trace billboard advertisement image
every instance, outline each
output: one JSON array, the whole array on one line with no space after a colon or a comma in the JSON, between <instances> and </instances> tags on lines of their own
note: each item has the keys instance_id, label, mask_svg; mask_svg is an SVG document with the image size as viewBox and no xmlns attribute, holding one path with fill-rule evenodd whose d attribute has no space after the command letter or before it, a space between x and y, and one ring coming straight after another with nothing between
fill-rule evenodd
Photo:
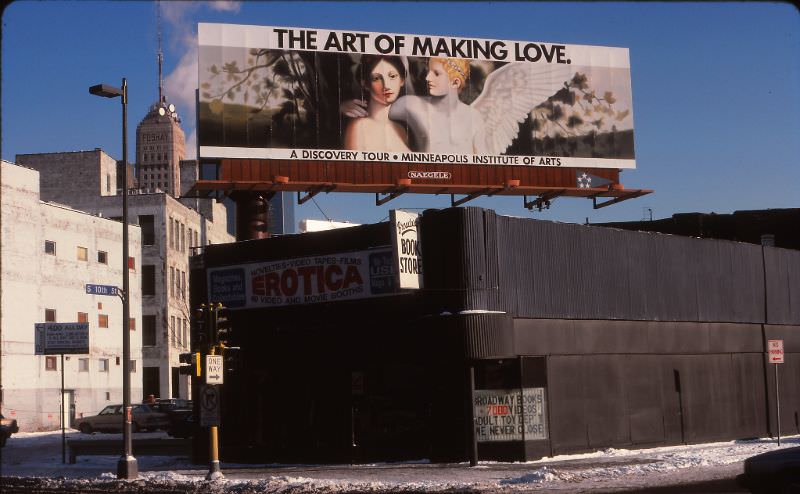
<instances>
[{"instance_id":1,"label":"billboard advertisement image","mask_svg":"<svg viewBox=\"0 0 800 494\"><path fill-rule=\"evenodd\" d=\"M634 168L633 123L628 49L547 43L297 28L200 23L199 28L199 145L202 158L217 158L478 165L559 166L590 168Z\"/></svg>"}]
</instances>

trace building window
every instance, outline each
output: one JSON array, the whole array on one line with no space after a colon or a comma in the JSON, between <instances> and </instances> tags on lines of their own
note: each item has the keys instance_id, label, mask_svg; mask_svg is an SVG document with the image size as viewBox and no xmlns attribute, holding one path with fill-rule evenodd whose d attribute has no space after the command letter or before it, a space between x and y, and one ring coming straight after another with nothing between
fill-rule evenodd
<instances>
[{"instance_id":1,"label":"building window","mask_svg":"<svg viewBox=\"0 0 800 494\"><path fill-rule=\"evenodd\" d=\"M183 343L184 347L189 347L188 334L188 321L185 319L183 319Z\"/></svg>"},{"instance_id":2,"label":"building window","mask_svg":"<svg viewBox=\"0 0 800 494\"><path fill-rule=\"evenodd\" d=\"M107 252L103 251L98 251L97 262L101 264L108 264L108 256Z\"/></svg>"},{"instance_id":3,"label":"building window","mask_svg":"<svg viewBox=\"0 0 800 494\"><path fill-rule=\"evenodd\" d=\"M142 346L156 346L156 315L143 315L142 332Z\"/></svg>"},{"instance_id":4,"label":"building window","mask_svg":"<svg viewBox=\"0 0 800 494\"><path fill-rule=\"evenodd\" d=\"M174 249L174 220L170 216L169 221L169 246Z\"/></svg>"},{"instance_id":5,"label":"building window","mask_svg":"<svg viewBox=\"0 0 800 494\"><path fill-rule=\"evenodd\" d=\"M45 361L45 370L49 371L53 371L57 370L57 361L55 356L46 356Z\"/></svg>"},{"instance_id":6,"label":"building window","mask_svg":"<svg viewBox=\"0 0 800 494\"><path fill-rule=\"evenodd\" d=\"M142 245L155 245L154 215L139 215L138 218L141 229L142 235Z\"/></svg>"},{"instance_id":7,"label":"building window","mask_svg":"<svg viewBox=\"0 0 800 494\"><path fill-rule=\"evenodd\" d=\"M52 255L56 255L56 242L47 240L45 240L44 252L47 254Z\"/></svg>"},{"instance_id":8,"label":"building window","mask_svg":"<svg viewBox=\"0 0 800 494\"><path fill-rule=\"evenodd\" d=\"M77 249L77 260L82 261L87 261L88 259L88 252L87 248L78 246Z\"/></svg>"},{"instance_id":9,"label":"building window","mask_svg":"<svg viewBox=\"0 0 800 494\"><path fill-rule=\"evenodd\" d=\"M136 331L136 319L131 317L130 319L129 317L129 327L130 331Z\"/></svg>"},{"instance_id":10,"label":"building window","mask_svg":"<svg viewBox=\"0 0 800 494\"><path fill-rule=\"evenodd\" d=\"M193 231L191 227L189 227L187 231L188 231L188 240L187 238L188 245L190 249L194 246L193 241Z\"/></svg>"},{"instance_id":11,"label":"building window","mask_svg":"<svg viewBox=\"0 0 800 494\"><path fill-rule=\"evenodd\" d=\"M134 373L136 372L136 360L130 360L129 363L129 372Z\"/></svg>"},{"instance_id":12,"label":"building window","mask_svg":"<svg viewBox=\"0 0 800 494\"><path fill-rule=\"evenodd\" d=\"M79 372L88 372L89 370L89 359L87 358L79 358L78 361L78 368Z\"/></svg>"},{"instance_id":13,"label":"building window","mask_svg":"<svg viewBox=\"0 0 800 494\"><path fill-rule=\"evenodd\" d=\"M180 244L180 250L181 252L185 252L185 224L181 223L180 224L180 238L179 236Z\"/></svg>"},{"instance_id":14,"label":"building window","mask_svg":"<svg viewBox=\"0 0 800 494\"><path fill-rule=\"evenodd\" d=\"M105 397L106 401L110 401L110 392L105 392Z\"/></svg>"},{"instance_id":15,"label":"building window","mask_svg":"<svg viewBox=\"0 0 800 494\"><path fill-rule=\"evenodd\" d=\"M198 233L196 230L194 233L194 246L198 246L200 245L198 239Z\"/></svg>"},{"instance_id":16,"label":"building window","mask_svg":"<svg viewBox=\"0 0 800 494\"><path fill-rule=\"evenodd\" d=\"M176 316L171 316L170 318L171 336L170 341L172 346L175 346L176 340L175 318L175 317Z\"/></svg>"},{"instance_id":17,"label":"building window","mask_svg":"<svg viewBox=\"0 0 800 494\"><path fill-rule=\"evenodd\" d=\"M54 309L45 309L45 322L55 322L56 320L56 310Z\"/></svg>"},{"instance_id":18,"label":"building window","mask_svg":"<svg viewBox=\"0 0 800 494\"><path fill-rule=\"evenodd\" d=\"M78 312L77 315L77 322L82 323L88 323L88 313L82 312Z\"/></svg>"},{"instance_id":19,"label":"building window","mask_svg":"<svg viewBox=\"0 0 800 494\"><path fill-rule=\"evenodd\" d=\"M98 310L102 310L103 308L102 302L98 302L97 307Z\"/></svg>"},{"instance_id":20,"label":"building window","mask_svg":"<svg viewBox=\"0 0 800 494\"><path fill-rule=\"evenodd\" d=\"M115 358L115 362L118 367L120 364L120 357L118 356Z\"/></svg>"},{"instance_id":21,"label":"building window","mask_svg":"<svg viewBox=\"0 0 800 494\"><path fill-rule=\"evenodd\" d=\"M174 267L170 267L170 294L173 298L175 295L175 269Z\"/></svg>"},{"instance_id":22,"label":"building window","mask_svg":"<svg viewBox=\"0 0 800 494\"><path fill-rule=\"evenodd\" d=\"M108 372L108 359L99 359L98 362L98 371L101 372Z\"/></svg>"},{"instance_id":23,"label":"building window","mask_svg":"<svg viewBox=\"0 0 800 494\"><path fill-rule=\"evenodd\" d=\"M181 271L181 298L182 300L186 300L186 272Z\"/></svg>"},{"instance_id":24,"label":"building window","mask_svg":"<svg viewBox=\"0 0 800 494\"><path fill-rule=\"evenodd\" d=\"M108 328L108 315L106 314L99 314L98 317L98 327L103 328Z\"/></svg>"},{"instance_id":25,"label":"building window","mask_svg":"<svg viewBox=\"0 0 800 494\"><path fill-rule=\"evenodd\" d=\"M152 296L156 295L155 290L156 290L155 275L155 265L143 265L142 270L142 295L147 295Z\"/></svg>"},{"instance_id":26,"label":"building window","mask_svg":"<svg viewBox=\"0 0 800 494\"><path fill-rule=\"evenodd\" d=\"M110 193L111 188L110 187L111 182L110 178L110 174L106 174L106 189L107 193Z\"/></svg>"}]
</instances>

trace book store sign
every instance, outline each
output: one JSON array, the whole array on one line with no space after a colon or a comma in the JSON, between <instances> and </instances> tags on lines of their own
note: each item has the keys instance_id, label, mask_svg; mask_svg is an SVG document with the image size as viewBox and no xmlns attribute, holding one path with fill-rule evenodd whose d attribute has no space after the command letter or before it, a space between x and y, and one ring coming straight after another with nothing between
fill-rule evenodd
<instances>
[{"instance_id":1,"label":"book store sign","mask_svg":"<svg viewBox=\"0 0 800 494\"><path fill-rule=\"evenodd\" d=\"M474 390L474 414L476 438L478 442L545 440L548 436L545 412L546 405L544 388L505 389L496 389L484 390Z\"/></svg>"},{"instance_id":2,"label":"book store sign","mask_svg":"<svg viewBox=\"0 0 800 494\"><path fill-rule=\"evenodd\" d=\"M423 288L423 270L421 250L421 239L419 233L419 214L400 210L390 210L390 223L393 229L392 242L394 264L399 288L404 289L418 289Z\"/></svg>"},{"instance_id":3,"label":"book store sign","mask_svg":"<svg viewBox=\"0 0 800 494\"><path fill-rule=\"evenodd\" d=\"M89 354L89 332L88 323L58 323L49 322L47 323L35 323L35 355L72 354Z\"/></svg>"}]
</instances>

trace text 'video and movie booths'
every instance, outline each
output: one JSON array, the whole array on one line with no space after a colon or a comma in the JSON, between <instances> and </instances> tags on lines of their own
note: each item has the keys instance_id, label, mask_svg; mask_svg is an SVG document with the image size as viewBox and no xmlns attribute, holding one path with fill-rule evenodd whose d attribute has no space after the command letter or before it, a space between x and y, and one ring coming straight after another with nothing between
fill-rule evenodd
<instances>
[{"instance_id":1,"label":"text 'video and movie booths'","mask_svg":"<svg viewBox=\"0 0 800 494\"><path fill-rule=\"evenodd\" d=\"M397 284L397 264L392 252L393 225L387 222L332 231L206 247L203 254L192 259L192 305L218 301L228 307L230 327L227 344L241 348L226 364L222 395L220 437L223 461L310 462L374 461L428 458L434 461L464 461L475 443L478 459L521 460L608 447L639 447L768 436L776 432L775 380L766 353L767 340L783 339L787 355L780 374L782 434L800 433L797 426L800 337L800 293L790 288L800 284L800 252L772 247L505 217L477 207L424 212L419 219L421 288L401 291ZM196 440L196 453L202 456L206 448L202 434Z\"/></svg>"},{"instance_id":2,"label":"text 'video and movie booths'","mask_svg":"<svg viewBox=\"0 0 800 494\"><path fill-rule=\"evenodd\" d=\"M192 195L227 194L242 205L243 212L254 209L252 197L282 191L297 191L300 204L322 192L375 192L378 206L406 193L450 194L453 206L481 196L504 195L522 196L526 208L544 208L559 196L590 198L598 208L649 193L648 189L626 189L620 182L620 170L636 168L628 48L283 27L200 23L198 30L198 149L202 163L216 166L216 177L196 182Z\"/></svg>"}]
</instances>

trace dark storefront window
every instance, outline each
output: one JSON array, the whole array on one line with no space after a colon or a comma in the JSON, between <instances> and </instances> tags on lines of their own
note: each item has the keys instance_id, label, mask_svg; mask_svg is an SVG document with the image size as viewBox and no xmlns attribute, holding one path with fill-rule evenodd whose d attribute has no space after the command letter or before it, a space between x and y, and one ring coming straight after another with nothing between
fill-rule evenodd
<instances>
[{"instance_id":1,"label":"dark storefront window","mask_svg":"<svg viewBox=\"0 0 800 494\"><path fill-rule=\"evenodd\" d=\"M142 295L146 295L155 296L155 265L142 265Z\"/></svg>"},{"instance_id":2,"label":"dark storefront window","mask_svg":"<svg viewBox=\"0 0 800 494\"><path fill-rule=\"evenodd\" d=\"M144 315L142 319L142 346L156 346L156 315Z\"/></svg>"},{"instance_id":3,"label":"dark storefront window","mask_svg":"<svg viewBox=\"0 0 800 494\"><path fill-rule=\"evenodd\" d=\"M155 245L154 215L139 215L138 220L141 228L142 242L143 245Z\"/></svg>"}]
</instances>

